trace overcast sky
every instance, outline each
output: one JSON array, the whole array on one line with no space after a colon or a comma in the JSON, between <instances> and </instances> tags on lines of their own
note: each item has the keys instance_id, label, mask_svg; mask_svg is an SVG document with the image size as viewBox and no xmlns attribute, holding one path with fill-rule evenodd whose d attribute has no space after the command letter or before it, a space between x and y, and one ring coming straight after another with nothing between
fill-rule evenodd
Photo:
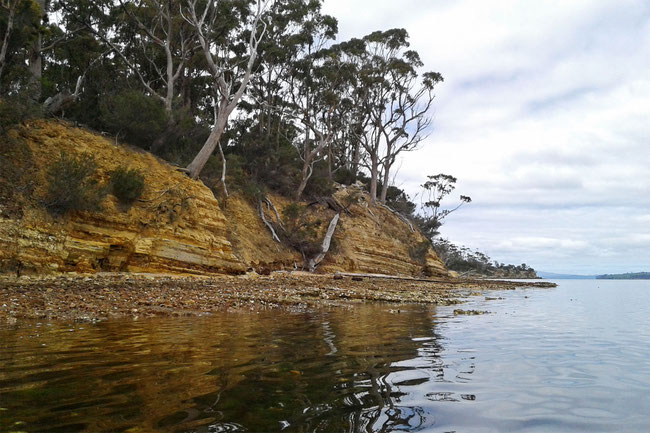
<instances>
[{"instance_id":1,"label":"overcast sky","mask_svg":"<svg viewBox=\"0 0 650 433\"><path fill-rule=\"evenodd\" d=\"M450 216L441 233L453 242L480 249L499 262L525 263L543 271L586 274L650 270L650 2L646 0L516 0L324 0L324 11L339 18L340 40L362 36L374 30L402 27L411 35L411 46L421 54L427 70L439 71L446 80L438 86L434 117L434 130L422 149L404 157L396 183L414 195L427 174L448 173L460 179L451 205L460 194L472 196L473 202Z\"/></svg>"}]
</instances>

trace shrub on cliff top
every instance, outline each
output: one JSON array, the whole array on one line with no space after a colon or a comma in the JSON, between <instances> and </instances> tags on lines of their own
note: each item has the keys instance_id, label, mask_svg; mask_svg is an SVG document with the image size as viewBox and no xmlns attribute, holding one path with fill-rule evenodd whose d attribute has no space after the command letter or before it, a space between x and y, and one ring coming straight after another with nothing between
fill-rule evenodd
<instances>
[{"instance_id":1,"label":"shrub on cliff top","mask_svg":"<svg viewBox=\"0 0 650 433\"><path fill-rule=\"evenodd\" d=\"M431 241L425 240L410 246L408 250L408 253L411 259L412 259L418 263L422 264L426 264L426 257L428 252L431 247Z\"/></svg>"},{"instance_id":2,"label":"shrub on cliff top","mask_svg":"<svg viewBox=\"0 0 650 433\"><path fill-rule=\"evenodd\" d=\"M141 196L144 190L145 182L143 174L138 169L132 169L118 168L110 173L111 178L110 181L111 191L118 199L123 204L131 204Z\"/></svg>"},{"instance_id":3,"label":"shrub on cliff top","mask_svg":"<svg viewBox=\"0 0 650 433\"><path fill-rule=\"evenodd\" d=\"M100 204L105 192L93 177L96 171L96 164L91 154L83 154L77 157L62 151L59 158L47 168L48 190L43 202L48 211L55 215L62 215L71 211L80 210L94 211L100 209Z\"/></svg>"},{"instance_id":4,"label":"shrub on cliff top","mask_svg":"<svg viewBox=\"0 0 650 433\"><path fill-rule=\"evenodd\" d=\"M301 253L306 260L311 257L320 252L320 243L318 237L318 227L322 225L322 221L310 219L306 207L297 203L293 203L286 206L282 211L283 217L286 227L286 241L293 247Z\"/></svg>"},{"instance_id":5,"label":"shrub on cliff top","mask_svg":"<svg viewBox=\"0 0 650 433\"><path fill-rule=\"evenodd\" d=\"M0 97L0 133L4 133L13 127L30 119L42 117L41 105L34 101L31 94L27 92L10 95Z\"/></svg>"}]
</instances>

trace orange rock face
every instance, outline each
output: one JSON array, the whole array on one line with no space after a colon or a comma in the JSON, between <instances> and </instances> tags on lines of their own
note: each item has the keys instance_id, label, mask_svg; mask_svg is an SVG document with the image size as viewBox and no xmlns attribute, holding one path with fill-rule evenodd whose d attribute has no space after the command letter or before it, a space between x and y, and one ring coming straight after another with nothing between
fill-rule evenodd
<instances>
[{"instance_id":1,"label":"orange rock face","mask_svg":"<svg viewBox=\"0 0 650 433\"><path fill-rule=\"evenodd\" d=\"M221 207L211 191L202 182L193 180L147 152L116 144L113 140L61 123L39 120L23 130L19 138L28 144L33 159L35 188L20 217L12 216L1 209L8 204L0 202L0 269L8 270L18 264L24 272L38 273L120 271L131 272L210 274L215 273L238 274L251 268L258 270L291 269L302 264L302 256L291 248L276 242L260 219L257 207L234 195ZM447 275L446 269L435 253L429 251L424 259L416 260L411 257L409 248L424 239L386 208L366 206L365 199L350 207L351 214L342 216L334 238L336 246L318 269L325 272L338 270L395 274ZM74 212L62 217L52 217L37 203L46 193L45 168L58 158L61 150L73 154L91 153L96 161L98 182L107 183L111 171L121 166L140 170L145 176L145 189L141 198L128 208L122 207L113 195L107 195L99 212ZM272 196L273 203L281 210L287 200ZM327 218L332 211L323 209L323 218Z\"/></svg>"}]
</instances>

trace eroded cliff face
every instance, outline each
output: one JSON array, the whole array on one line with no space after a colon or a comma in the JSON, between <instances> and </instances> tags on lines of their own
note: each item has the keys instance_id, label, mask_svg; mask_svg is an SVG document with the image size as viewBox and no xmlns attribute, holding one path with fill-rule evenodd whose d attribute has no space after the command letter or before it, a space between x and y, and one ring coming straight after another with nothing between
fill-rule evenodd
<instances>
[{"instance_id":1,"label":"eroded cliff face","mask_svg":"<svg viewBox=\"0 0 650 433\"><path fill-rule=\"evenodd\" d=\"M370 205L367 195L354 191L354 187L349 187L338 192L335 196L343 201L346 195L356 194L360 197L358 201L348 208L349 212L342 212L340 221L334 236L335 242L334 251L325 258L319 269L326 272L341 271L401 275L448 276L448 272L440 259L431 248L418 255L416 246L425 240L423 236L386 207Z\"/></svg>"},{"instance_id":2,"label":"eroded cliff face","mask_svg":"<svg viewBox=\"0 0 650 433\"><path fill-rule=\"evenodd\" d=\"M90 153L97 163L98 182L107 183L110 172L122 165L140 170L145 176L146 184L143 197L128 208L122 208L114 196L108 194L103 201L101 212L76 212L64 217L54 218L39 206L31 205L24 206L22 218L3 218L0 222L0 260L18 262L25 270L38 273L68 271L85 272L106 271L210 273L215 272L238 273L246 269L233 253L232 246L227 239L227 221L211 191L199 182L194 181L148 153L123 146L98 135L60 123L40 121L33 123L21 131L21 139L29 145L34 165L35 187L31 203L35 205L46 192L46 167L58 158L62 151L72 154Z\"/></svg>"},{"instance_id":3,"label":"eroded cliff face","mask_svg":"<svg viewBox=\"0 0 650 433\"><path fill-rule=\"evenodd\" d=\"M261 270L292 269L302 264L302 255L291 248L275 241L260 219L257 208L242 198L233 195L221 207L212 193L202 182L189 179L186 175L146 152L128 147L96 134L58 122L39 121L11 134L29 146L34 189L22 201L20 212L8 211L16 206L5 199L0 204L0 269L9 270L20 269L26 273L88 272L111 271L208 274L213 273L238 274L250 269ZM389 210L379 207L369 207L364 199L349 208L350 214L343 214L334 238L336 247L319 267L320 271L345 271L408 274L448 275L444 266L432 250L418 260L412 258L408 248L423 239ZM38 204L46 191L46 168L57 159L61 151L73 154L91 153L97 164L97 181L107 183L111 171L121 166L137 169L144 173L146 185L142 198L127 208L122 207L113 195L106 195L100 212L74 212L62 217L52 217ZM271 197L280 211L288 202L280 197ZM323 219L334 211L323 209Z\"/></svg>"}]
</instances>

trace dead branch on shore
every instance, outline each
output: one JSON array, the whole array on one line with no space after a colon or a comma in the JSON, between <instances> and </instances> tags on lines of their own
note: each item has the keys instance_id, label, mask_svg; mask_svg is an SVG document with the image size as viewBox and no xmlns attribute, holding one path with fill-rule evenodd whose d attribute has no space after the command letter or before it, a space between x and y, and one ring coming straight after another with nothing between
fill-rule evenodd
<instances>
[{"instance_id":1,"label":"dead branch on shore","mask_svg":"<svg viewBox=\"0 0 650 433\"><path fill-rule=\"evenodd\" d=\"M279 243L281 243L281 242L272 224L267 220L264 212L262 200L258 198L258 211L261 218L266 227L269 229L272 235L273 239Z\"/></svg>"}]
</instances>

